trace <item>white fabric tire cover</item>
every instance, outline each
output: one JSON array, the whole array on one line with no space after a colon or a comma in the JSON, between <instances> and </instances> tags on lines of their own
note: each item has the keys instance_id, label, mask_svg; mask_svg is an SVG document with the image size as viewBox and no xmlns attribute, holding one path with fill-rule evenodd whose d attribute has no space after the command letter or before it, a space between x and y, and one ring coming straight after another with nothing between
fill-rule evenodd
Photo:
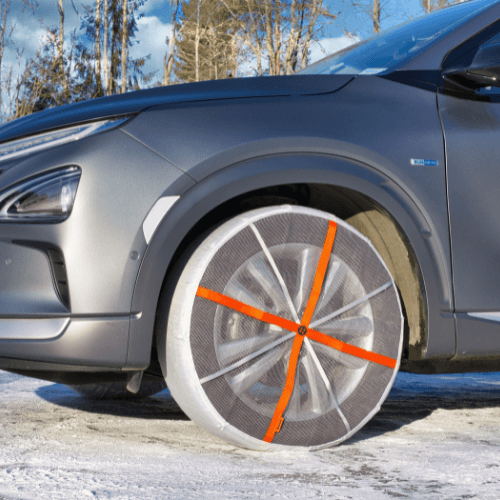
<instances>
[{"instance_id":1,"label":"white fabric tire cover","mask_svg":"<svg viewBox=\"0 0 500 500\"><path fill-rule=\"evenodd\" d=\"M346 223L325 212L303 207L285 205L254 210L235 217L221 225L200 244L189 259L176 286L170 307L166 343L167 384L175 400L192 420L214 434L236 445L258 450L296 447L316 449L342 442L363 426L379 409L391 387L398 369L403 335L403 319L396 286L385 264L368 239Z\"/></svg>"}]
</instances>

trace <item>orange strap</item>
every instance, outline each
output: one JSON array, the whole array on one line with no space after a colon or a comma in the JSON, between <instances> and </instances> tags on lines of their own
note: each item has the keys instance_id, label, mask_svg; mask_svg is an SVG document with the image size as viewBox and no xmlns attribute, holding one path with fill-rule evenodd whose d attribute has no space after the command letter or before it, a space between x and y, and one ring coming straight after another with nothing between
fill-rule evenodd
<instances>
[{"instance_id":1,"label":"orange strap","mask_svg":"<svg viewBox=\"0 0 500 500\"><path fill-rule=\"evenodd\" d=\"M302 319L301 325L281 317L265 312L227 296L200 286L197 291L197 296L202 297L256 319L274 325L292 332L298 332L300 328L306 330L311 320L321 293L336 234L337 225L334 221L330 221L326 237L317 268L312 288ZM396 360L335 339L315 330L307 329L305 336L297 333L294 339L290 356L285 385L275 410L269 427L263 440L270 443L283 424L283 414L289 403L293 391L300 352L305 337L356 357L391 368L396 368Z\"/></svg>"},{"instance_id":2,"label":"orange strap","mask_svg":"<svg viewBox=\"0 0 500 500\"><path fill-rule=\"evenodd\" d=\"M321 293L326 272L330 258L336 233L337 225L334 221L330 221L326 237L317 267L311 291L302 319L300 329L305 331L310 322ZM281 428L283 421L283 416L292 394L293 390L300 350L304 339L303 335L297 334L295 337L290 358L285 386L277 405L269 427L263 440L270 443L273 439L275 435Z\"/></svg>"},{"instance_id":3,"label":"orange strap","mask_svg":"<svg viewBox=\"0 0 500 500\"><path fill-rule=\"evenodd\" d=\"M288 404L292 394L294 386L298 361L304 337L296 334L292 347L288 368L285 386L276 407L269 427L263 441L271 443L276 433L280 431L283 421L282 416Z\"/></svg>"},{"instance_id":4,"label":"orange strap","mask_svg":"<svg viewBox=\"0 0 500 500\"><path fill-rule=\"evenodd\" d=\"M307 335L310 339L351 355L363 359L370 361L374 363L394 369L397 363L395 359L373 352L365 350L351 344L345 343L322 333L311 329L308 329Z\"/></svg>"},{"instance_id":5,"label":"orange strap","mask_svg":"<svg viewBox=\"0 0 500 500\"><path fill-rule=\"evenodd\" d=\"M269 313L265 312L236 300L230 297L202 287L199 287L196 295L207 299L251 317L267 323L275 325L292 332L296 332L299 326L294 322Z\"/></svg>"},{"instance_id":6,"label":"orange strap","mask_svg":"<svg viewBox=\"0 0 500 500\"><path fill-rule=\"evenodd\" d=\"M308 327L320 296L324 279L330 258L336 234L337 225L334 221L330 221L325 241L316 271L315 277L309 298L303 315L301 324Z\"/></svg>"},{"instance_id":7,"label":"orange strap","mask_svg":"<svg viewBox=\"0 0 500 500\"><path fill-rule=\"evenodd\" d=\"M283 318L265 312L243 303L224 295L199 286L197 296L202 297L267 323L275 325L292 332L296 332L301 325ZM395 359L381 355L335 339L316 330L308 329L306 336L315 341L326 345L337 350L350 354L350 355L392 368L395 368L397 362Z\"/></svg>"}]
</instances>

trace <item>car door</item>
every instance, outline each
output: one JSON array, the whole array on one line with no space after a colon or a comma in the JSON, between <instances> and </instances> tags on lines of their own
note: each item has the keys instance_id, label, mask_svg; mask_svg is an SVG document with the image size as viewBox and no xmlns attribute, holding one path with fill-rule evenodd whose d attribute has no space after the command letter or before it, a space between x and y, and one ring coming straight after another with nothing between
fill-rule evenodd
<instances>
[{"instance_id":1,"label":"car door","mask_svg":"<svg viewBox=\"0 0 500 500\"><path fill-rule=\"evenodd\" d=\"M457 327L457 358L500 355L500 87L494 86L496 82L492 72L497 64L500 86L500 24L496 23L459 47L446 57L441 74L438 105L445 138L454 292ZM490 74L480 83L480 65L490 67Z\"/></svg>"}]
</instances>

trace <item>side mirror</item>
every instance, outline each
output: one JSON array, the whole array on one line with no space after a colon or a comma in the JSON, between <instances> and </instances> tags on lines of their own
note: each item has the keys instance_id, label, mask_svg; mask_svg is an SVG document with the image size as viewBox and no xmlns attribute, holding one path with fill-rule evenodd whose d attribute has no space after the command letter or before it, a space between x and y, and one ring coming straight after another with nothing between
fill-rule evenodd
<instances>
[{"instance_id":1,"label":"side mirror","mask_svg":"<svg viewBox=\"0 0 500 500\"><path fill-rule=\"evenodd\" d=\"M465 68L450 68L442 73L446 84L452 84L453 87L459 87L465 90L473 90L484 87L500 87L500 44L483 46L479 48L469 66Z\"/></svg>"}]
</instances>

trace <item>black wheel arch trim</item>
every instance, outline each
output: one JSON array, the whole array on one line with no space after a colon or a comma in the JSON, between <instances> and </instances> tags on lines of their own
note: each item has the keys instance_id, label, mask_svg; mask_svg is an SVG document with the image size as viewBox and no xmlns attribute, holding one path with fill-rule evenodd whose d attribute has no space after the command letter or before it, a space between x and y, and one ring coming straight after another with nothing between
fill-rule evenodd
<instances>
[{"instance_id":1,"label":"black wheel arch trim","mask_svg":"<svg viewBox=\"0 0 500 500\"><path fill-rule=\"evenodd\" d=\"M371 166L348 158L322 154L296 153L272 155L246 160L224 168L206 177L186 192L173 206L158 226L143 258L134 289L131 311L142 311L141 319L130 323L127 369L147 367L150 359L157 305L164 278L176 252L189 232L204 216L223 203L237 196L256 190L286 184L322 184L350 189L370 198L386 210L396 221L411 243L422 274L425 288L429 323L434 331L440 332L439 336L427 337L427 346L423 353L424 358L451 358L455 352L455 331L453 318L448 314L451 310L451 285L450 276L445 264L444 252L435 235L432 224L410 195L394 180Z\"/></svg>"}]
</instances>

